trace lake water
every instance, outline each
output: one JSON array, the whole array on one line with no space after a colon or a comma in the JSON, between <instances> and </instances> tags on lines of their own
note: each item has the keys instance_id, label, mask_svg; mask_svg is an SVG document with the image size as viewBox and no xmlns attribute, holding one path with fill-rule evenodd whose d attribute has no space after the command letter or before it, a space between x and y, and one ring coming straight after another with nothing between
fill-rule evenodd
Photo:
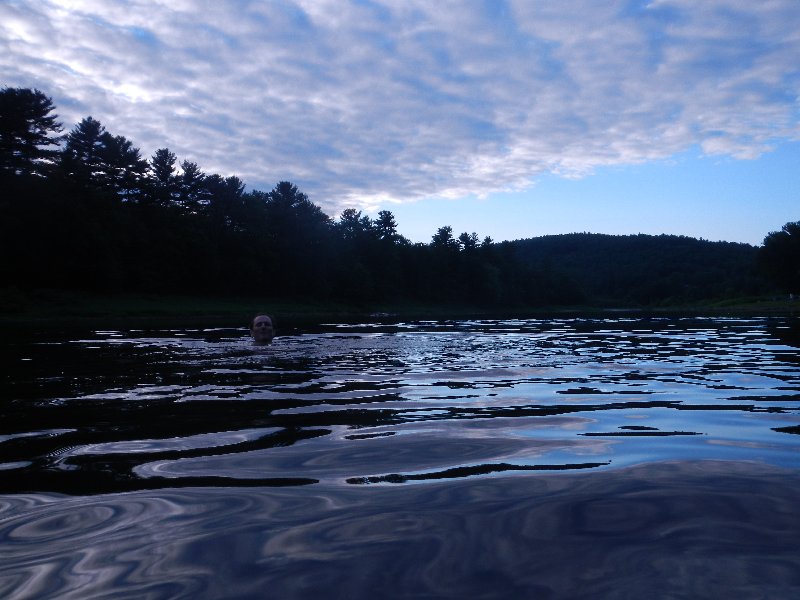
<instances>
[{"instance_id":1,"label":"lake water","mask_svg":"<svg viewBox=\"0 0 800 600\"><path fill-rule=\"evenodd\" d=\"M0 347L0 597L7 598L741 598L800 598L800 318L642 318L644 317L398 322L323 325L281 331L270 347L254 347L241 328L79 331L8 332Z\"/></svg>"}]
</instances>

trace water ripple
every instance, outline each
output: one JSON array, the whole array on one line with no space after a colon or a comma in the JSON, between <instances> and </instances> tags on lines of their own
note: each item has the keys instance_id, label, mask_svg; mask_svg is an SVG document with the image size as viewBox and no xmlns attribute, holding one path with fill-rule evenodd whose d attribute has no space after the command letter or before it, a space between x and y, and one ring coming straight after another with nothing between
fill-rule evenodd
<instances>
[{"instance_id":1,"label":"water ripple","mask_svg":"<svg viewBox=\"0 0 800 600\"><path fill-rule=\"evenodd\" d=\"M480 478L488 465L546 466L591 464L603 469L650 461L693 458L750 459L794 467L798 460L798 437L787 434L800 424L800 329L796 318L752 319L619 317L331 324L281 337L268 347L252 347L242 329L144 331L100 330L60 340L35 335L4 345L3 360L15 366L15 377L1 380L0 490L87 493L195 485L305 484L314 481L337 482L396 474L406 477L464 469Z\"/></svg>"},{"instance_id":2,"label":"water ripple","mask_svg":"<svg viewBox=\"0 0 800 600\"><path fill-rule=\"evenodd\" d=\"M658 592L662 597L720 598L789 598L800 590L800 558L795 550L800 527L795 505L800 483L797 472L747 463L701 461L660 463L589 473L455 480L408 486L320 486L302 489L197 489L146 491L81 498L45 495L0 496L0 595L6 598L89 598L122 597L171 598L258 598L266 593L279 598L472 597L630 598Z\"/></svg>"}]
</instances>

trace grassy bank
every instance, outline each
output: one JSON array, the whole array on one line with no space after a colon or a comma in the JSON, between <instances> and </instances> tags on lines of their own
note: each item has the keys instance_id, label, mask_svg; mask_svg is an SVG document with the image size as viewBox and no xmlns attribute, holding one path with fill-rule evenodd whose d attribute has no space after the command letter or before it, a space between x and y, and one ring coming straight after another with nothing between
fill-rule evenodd
<instances>
[{"instance_id":1,"label":"grassy bank","mask_svg":"<svg viewBox=\"0 0 800 600\"><path fill-rule=\"evenodd\" d=\"M147 294L93 294L46 290L24 293L14 290L0 294L0 323L13 324L60 321L75 322L136 322L168 323L178 325L220 325L229 326L246 325L251 317L262 312L275 315L278 322L296 324L398 317L410 319L437 318L453 318L494 314L499 312L475 306L451 306L404 304L396 305L346 304L308 299L295 300L282 298L242 297L213 297Z\"/></svg>"},{"instance_id":2,"label":"grassy bank","mask_svg":"<svg viewBox=\"0 0 800 600\"><path fill-rule=\"evenodd\" d=\"M138 322L166 322L182 324L194 323L201 325L246 325L253 315L263 311L293 320L310 321L328 317L342 317L358 314L358 309L342 305L309 301L299 302L250 297L228 298L149 294L92 294L46 290L34 292L7 294L0 302L0 322L8 323L45 322L56 320L64 320L72 322L108 320Z\"/></svg>"},{"instance_id":3,"label":"grassy bank","mask_svg":"<svg viewBox=\"0 0 800 600\"><path fill-rule=\"evenodd\" d=\"M14 289L0 292L0 323L21 325L57 321L73 323L167 323L178 326L244 326L254 314L265 312L275 315L278 323L295 324L386 318L419 319L437 319L479 317L524 317L554 315L585 315L631 313L646 314L775 315L800 314L800 302L786 299L762 298L734 299L711 303L675 306L610 308L604 307L487 307L465 305L371 304L352 305L327 302L316 302L312 299L291 300L250 297L229 298L147 294L98 294L45 290L24 293Z\"/></svg>"}]
</instances>

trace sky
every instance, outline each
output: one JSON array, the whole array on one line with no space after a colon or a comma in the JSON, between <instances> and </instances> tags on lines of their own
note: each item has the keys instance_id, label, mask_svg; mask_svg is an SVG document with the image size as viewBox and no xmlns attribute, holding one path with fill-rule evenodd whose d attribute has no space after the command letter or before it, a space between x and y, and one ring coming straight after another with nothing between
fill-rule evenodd
<instances>
[{"instance_id":1,"label":"sky","mask_svg":"<svg viewBox=\"0 0 800 600\"><path fill-rule=\"evenodd\" d=\"M52 98L66 132L87 115L99 120L113 135L124 135L148 157L164 146L210 173L239 176L249 188L270 191L278 181L292 181L332 218L351 207L375 216L380 209L393 211L401 235L426 243L441 225L500 241L574 232L686 235L705 239L760 244L766 234L800 218L800 2L796 0L463 0L272 0L0 0L0 86L38 88Z\"/></svg>"}]
</instances>

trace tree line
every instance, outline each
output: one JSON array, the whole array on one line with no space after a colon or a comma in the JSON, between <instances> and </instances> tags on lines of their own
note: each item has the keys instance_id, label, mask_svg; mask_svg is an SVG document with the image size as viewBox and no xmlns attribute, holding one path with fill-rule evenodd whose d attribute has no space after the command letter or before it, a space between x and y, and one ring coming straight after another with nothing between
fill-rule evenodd
<instances>
[{"instance_id":1,"label":"tree line","mask_svg":"<svg viewBox=\"0 0 800 600\"><path fill-rule=\"evenodd\" d=\"M89 115L65 134L51 99L40 90L7 87L0 90L0 183L4 191L0 203L0 284L26 289L49 288L102 292L148 292L300 298L361 304L412 303L497 307L635 303L642 305L750 294L767 289L757 270L759 251L750 245L714 243L673 236L600 236L577 234L498 243L469 231L456 235L450 226L439 226L428 244L412 243L399 233L394 215L385 209L374 218L350 207L333 219L289 181L278 182L271 191L248 190L240 178L204 172L194 161L180 159L165 146L146 159L132 141L106 130L103 124ZM796 244L797 232L789 232Z\"/></svg>"}]
</instances>

